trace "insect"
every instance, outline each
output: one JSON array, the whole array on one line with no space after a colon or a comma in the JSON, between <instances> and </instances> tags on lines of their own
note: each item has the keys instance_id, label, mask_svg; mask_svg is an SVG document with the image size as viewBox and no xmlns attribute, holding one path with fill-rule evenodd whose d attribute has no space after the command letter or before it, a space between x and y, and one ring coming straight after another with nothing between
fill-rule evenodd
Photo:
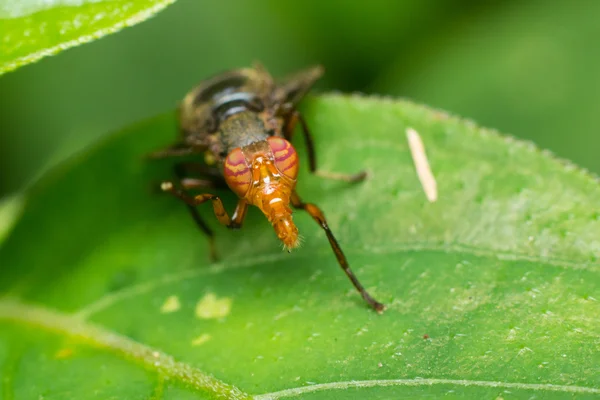
<instances>
[{"instance_id":1,"label":"insect","mask_svg":"<svg viewBox=\"0 0 600 400\"><path fill-rule=\"evenodd\" d=\"M161 184L161 190L177 197L185 203L197 225L209 238L212 259L216 259L214 233L197 212L197 206L210 201L219 222L230 228L241 228L249 205L257 206L272 225L278 237L288 251L299 246L298 230L293 220L290 206L307 212L324 230L339 264L366 302L379 313L386 308L366 291L352 271L342 250L328 225L323 212L314 204L302 201L295 189L299 166L299 157L291 142L295 127L299 122L306 144L310 171L321 176L351 182L359 182L367 176L364 172L352 175L325 173L317 170L313 141L308 126L295 107L324 71L319 65L302 71L280 82L275 82L269 73L258 63L251 68L238 69L222 73L202 82L185 96L179 108L180 138L174 145L152 154L156 158L198 155L198 162L180 162L175 165L176 182L166 181ZM219 196L203 191L226 186L240 198L231 217L227 212ZM202 191L193 196L190 191Z\"/></svg>"}]
</instances>

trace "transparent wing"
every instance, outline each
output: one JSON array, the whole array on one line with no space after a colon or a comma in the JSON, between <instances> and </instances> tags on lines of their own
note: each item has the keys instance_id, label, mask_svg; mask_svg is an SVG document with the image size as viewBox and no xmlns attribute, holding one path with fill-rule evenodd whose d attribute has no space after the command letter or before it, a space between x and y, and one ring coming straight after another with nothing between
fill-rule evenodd
<instances>
[{"instance_id":1,"label":"transparent wing","mask_svg":"<svg viewBox=\"0 0 600 400\"><path fill-rule=\"evenodd\" d=\"M285 104L289 107L294 107L301 100L314 84L324 73L324 68L319 65L301 71L290 76L277 83L272 99L274 104Z\"/></svg>"}]
</instances>

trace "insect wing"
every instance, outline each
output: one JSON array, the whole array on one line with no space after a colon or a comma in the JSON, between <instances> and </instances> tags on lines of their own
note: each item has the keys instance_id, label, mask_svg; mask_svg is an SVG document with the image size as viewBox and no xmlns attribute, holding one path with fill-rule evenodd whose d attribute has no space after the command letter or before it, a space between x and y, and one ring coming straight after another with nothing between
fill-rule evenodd
<instances>
[{"instance_id":1,"label":"insect wing","mask_svg":"<svg viewBox=\"0 0 600 400\"><path fill-rule=\"evenodd\" d=\"M278 83L273 95L273 102L280 105L287 104L292 107L295 107L300 100L301 100L314 84L324 73L324 69L322 66L318 65L289 76Z\"/></svg>"}]
</instances>

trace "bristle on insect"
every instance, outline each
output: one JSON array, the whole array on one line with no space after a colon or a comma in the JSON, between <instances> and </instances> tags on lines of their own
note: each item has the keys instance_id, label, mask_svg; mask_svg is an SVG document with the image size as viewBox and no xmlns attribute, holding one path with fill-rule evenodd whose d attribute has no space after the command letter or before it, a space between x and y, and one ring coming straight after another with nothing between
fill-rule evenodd
<instances>
[{"instance_id":1,"label":"bristle on insect","mask_svg":"<svg viewBox=\"0 0 600 400\"><path fill-rule=\"evenodd\" d=\"M272 223L275 231L278 237L281 241L283 245L283 249L289 252L293 249L297 248L300 244L300 240L297 228L292 220L291 215L286 216L278 218L273 220Z\"/></svg>"},{"instance_id":2,"label":"bristle on insect","mask_svg":"<svg viewBox=\"0 0 600 400\"><path fill-rule=\"evenodd\" d=\"M300 235L298 235L296 241L290 246L282 241L282 250L287 252L291 254L292 250L300 248L304 243L304 237Z\"/></svg>"}]
</instances>

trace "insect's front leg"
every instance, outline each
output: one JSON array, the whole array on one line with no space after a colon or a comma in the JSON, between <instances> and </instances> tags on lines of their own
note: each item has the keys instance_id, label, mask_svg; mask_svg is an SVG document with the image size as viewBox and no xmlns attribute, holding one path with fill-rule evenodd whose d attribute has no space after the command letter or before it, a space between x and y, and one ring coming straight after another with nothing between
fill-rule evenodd
<instances>
[{"instance_id":1,"label":"insect's front leg","mask_svg":"<svg viewBox=\"0 0 600 400\"><path fill-rule=\"evenodd\" d=\"M348 174L322 171L317 169L317 165L314 147L314 142L310 131L306 122L300 113L296 110L291 110L285 120L283 131L285 138L291 142L296 126L299 122L301 127L304 137L308 154L309 168L310 172L323 178L343 181L353 183L363 181L367 175L366 170L355 174Z\"/></svg>"},{"instance_id":2,"label":"insect's front leg","mask_svg":"<svg viewBox=\"0 0 600 400\"><path fill-rule=\"evenodd\" d=\"M296 208L304 210L318 223L325 232L339 264L365 301L374 309L379 313L381 313L385 310L385 306L373 298L362 285L351 269L347 260L340 246L328 225L325 217L322 211L315 204L303 202L295 191L292 194L291 199L292 205Z\"/></svg>"},{"instance_id":3,"label":"insect's front leg","mask_svg":"<svg viewBox=\"0 0 600 400\"><path fill-rule=\"evenodd\" d=\"M183 201L186 205L194 221L201 231L206 234L209 240L210 255L211 261L217 261L218 257L216 249L215 236L213 231L200 215L196 207L201 203L195 198L199 196L192 196L187 193L188 190L197 190L222 187L226 185L217 171L204 165L190 162L183 162L175 165L175 173L179 180L179 188L174 183L169 181L161 183L161 190L172 194ZM239 201L231 220L225 211L221 201L219 199L212 202L215 209L215 215L218 208L225 217L218 218L220 222L231 228L240 228L246 215L247 203L242 200ZM209 179L200 179L188 177L190 173L206 176ZM214 205L217 201L216 209Z\"/></svg>"},{"instance_id":4,"label":"insect's front leg","mask_svg":"<svg viewBox=\"0 0 600 400\"><path fill-rule=\"evenodd\" d=\"M195 207L208 201L211 201L215 215L220 223L230 228L239 228L241 225L246 214L247 203L242 200L239 201L234 214L234 219L231 218L225 209L222 201L219 196L213 194L207 193L192 196L182 189L177 187L171 181L166 181L161 183L161 190L172 194L185 202L188 206ZM187 178L188 182L192 181Z\"/></svg>"},{"instance_id":5,"label":"insect's front leg","mask_svg":"<svg viewBox=\"0 0 600 400\"><path fill-rule=\"evenodd\" d=\"M215 188L228 188L217 168L212 167L195 162L180 162L175 165L175 173L181 181L191 175L204 177L208 179L210 183L209 186L204 186L204 188L208 187ZM201 186L197 186L196 188L201 188Z\"/></svg>"},{"instance_id":6,"label":"insect's front leg","mask_svg":"<svg viewBox=\"0 0 600 400\"><path fill-rule=\"evenodd\" d=\"M202 165L198 167L196 163L183 162L175 164L174 170L175 174L178 178L180 183L184 190L195 190L211 188L215 188L216 187L214 175L210 173L204 174L206 167ZM216 249L215 236L213 231L207 224L201 216L195 206L185 203L188 210L194 221L200 230L207 236L209 243L210 258L214 263L219 259L218 254ZM190 173L194 173L202 175L208 176L210 180L187 177ZM196 168L202 169L199 172Z\"/></svg>"}]
</instances>

